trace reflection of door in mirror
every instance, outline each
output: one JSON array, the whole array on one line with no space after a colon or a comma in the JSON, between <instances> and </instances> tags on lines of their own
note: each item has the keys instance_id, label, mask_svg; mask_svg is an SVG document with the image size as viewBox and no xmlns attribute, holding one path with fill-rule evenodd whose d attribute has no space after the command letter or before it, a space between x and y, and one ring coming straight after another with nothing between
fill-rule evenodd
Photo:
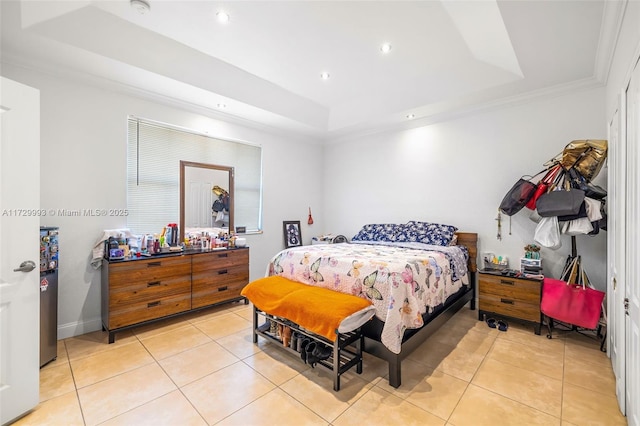
<instances>
[{"instance_id":1,"label":"reflection of door in mirror","mask_svg":"<svg viewBox=\"0 0 640 426\"><path fill-rule=\"evenodd\" d=\"M187 233L220 231L227 232L233 228L233 168L226 166L180 161L181 223L180 227L182 241Z\"/></svg>"}]
</instances>

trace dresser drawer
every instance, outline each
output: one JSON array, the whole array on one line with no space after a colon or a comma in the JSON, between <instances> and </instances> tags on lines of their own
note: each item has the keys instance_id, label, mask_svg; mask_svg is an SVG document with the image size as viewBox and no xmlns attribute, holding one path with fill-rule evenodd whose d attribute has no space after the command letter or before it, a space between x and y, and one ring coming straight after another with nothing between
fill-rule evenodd
<instances>
[{"instance_id":1,"label":"dresser drawer","mask_svg":"<svg viewBox=\"0 0 640 426\"><path fill-rule=\"evenodd\" d=\"M508 316L534 322L540 322L540 310L539 299L536 303L524 302L524 301L511 298L505 295L499 296L501 295L484 294L479 300L479 307L480 311L492 312L496 314Z\"/></svg>"},{"instance_id":2,"label":"dresser drawer","mask_svg":"<svg viewBox=\"0 0 640 426\"><path fill-rule=\"evenodd\" d=\"M192 308L194 309L210 305L235 298L240 296L240 292L248 282L248 277L245 279L227 282L225 284L217 286L201 286L192 290Z\"/></svg>"},{"instance_id":3,"label":"dresser drawer","mask_svg":"<svg viewBox=\"0 0 640 426\"><path fill-rule=\"evenodd\" d=\"M245 264L222 269L207 271L202 271L198 273L194 273L192 277L192 304L194 308L205 306L231 298L238 297L242 289L249 281L249 274L248 265Z\"/></svg>"},{"instance_id":4,"label":"dresser drawer","mask_svg":"<svg viewBox=\"0 0 640 426\"><path fill-rule=\"evenodd\" d=\"M479 293L481 301L485 296L491 296L500 297L512 300L516 300L533 304L540 304L541 283L538 281L497 276L482 274L479 280Z\"/></svg>"},{"instance_id":5,"label":"dresser drawer","mask_svg":"<svg viewBox=\"0 0 640 426\"><path fill-rule=\"evenodd\" d=\"M249 259L249 249L237 249L235 250L224 250L207 253L197 254L193 256L192 272L195 274L202 272L220 271L235 266L244 266L248 269Z\"/></svg>"},{"instance_id":6,"label":"dresser drawer","mask_svg":"<svg viewBox=\"0 0 640 426\"><path fill-rule=\"evenodd\" d=\"M191 281L189 276L178 276L174 277L164 278L156 281L140 282L133 282L126 286L122 286L110 289L109 299L111 309L116 309L123 305L134 304L151 301L164 297L184 294L189 295L191 292Z\"/></svg>"},{"instance_id":7,"label":"dresser drawer","mask_svg":"<svg viewBox=\"0 0 640 426\"><path fill-rule=\"evenodd\" d=\"M112 290L137 284L144 285L178 277L189 277L191 273L191 257L184 257L149 259L110 264L109 267L109 285Z\"/></svg>"},{"instance_id":8,"label":"dresser drawer","mask_svg":"<svg viewBox=\"0 0 640 426\"><path fill-rule=\"evenodd\" d=\"M190 310L191 306L191 296L188 292L183 294L160 297L151 301L130 303L112 307L109 313L109 320L108 329L115 329L126 326Z\"/></svg>"}]
</instances>

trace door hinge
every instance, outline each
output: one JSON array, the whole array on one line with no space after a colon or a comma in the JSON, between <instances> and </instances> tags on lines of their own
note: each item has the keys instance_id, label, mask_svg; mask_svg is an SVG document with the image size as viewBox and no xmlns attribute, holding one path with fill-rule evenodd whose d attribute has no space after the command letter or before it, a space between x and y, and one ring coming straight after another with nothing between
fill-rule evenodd
<instances>
[{"instance_id":1,"label":"door hinge","mask_svg":"<svg viewBox=\"0 0 640 426\"><path fill-rule=\"evenodd\" d=\"M624 306L625 314L628 315L629 315L629 300L630 299L626 298L624 300Z\"/></svg>"}]
</instances>

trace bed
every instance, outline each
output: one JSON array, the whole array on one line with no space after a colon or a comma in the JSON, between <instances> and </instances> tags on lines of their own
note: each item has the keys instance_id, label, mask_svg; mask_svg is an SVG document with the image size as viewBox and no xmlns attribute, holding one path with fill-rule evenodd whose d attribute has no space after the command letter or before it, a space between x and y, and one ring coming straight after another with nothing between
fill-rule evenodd
<instances>
[{"instance_id":1,"label":"bed","mask_svg":"<svg viewBox=\"0 0 640 426\"><path fill-rule=\"evenodd\" d=\"M458 232L454 226L412 221L403 224L367 224L353 238L351 243L325 244L289 248L278 253L269 262L267 276L279 275L287 279L365 298L372 302L376 312L373 320L365 324L362 329L365 338L364 351L388 362L390 386L399 387L401 383L401 361L405 358L466 303L471 302L471 309L475 309L475 280L477 249L477 233Z\"/></svg>"}]
</instances>

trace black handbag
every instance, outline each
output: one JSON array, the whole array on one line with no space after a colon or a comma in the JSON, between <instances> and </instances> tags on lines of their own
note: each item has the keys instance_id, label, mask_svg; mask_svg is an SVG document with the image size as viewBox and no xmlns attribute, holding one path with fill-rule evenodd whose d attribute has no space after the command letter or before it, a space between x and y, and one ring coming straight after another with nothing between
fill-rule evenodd
<instances>
[{"instance_id":1,"label":"black handbag","mask_svg":"<svg viewBox=\"0 0 640 426\"><path fill-rule=\"evenodd\" d=\"M569 168L568 175L572 189L573 188L579 189L584 191L586 197L598 200L602 200L607 196L607 192L599 186L588 182L574 167Z\"/></svg>"},{"instance_id":2,"label":"black handbag","mask_svg":"<svg viewBox=\"0 0 640 426\"><path fill-rule=\"evenodd\" d=\"M557 190L542 195L537 201L536 206L538 214L542 217L561 216L574 215L578 213L582 205L584 204L585 192L579 189L572 188L569 190Z\"/></svg>"},{"instance_id":3,"label":"black handbag","mask_svg":"<svg viewBox=\"0 0 640 426\"><path fill-rule=\"evenodd\" d=\"M512 216L521 210L533 196L536 189L536 185L530 181L523 178L520 178L506 194L501 203L499 208L501 212L508 216Z\"/></svg>"},{"instance_id":4,"label":"black handbag","mask_svg":"<svg viewBox=\"0 0 640 426\"><path fill-rule=\"evenodd\" d=\"M573 214L558 216L558 221L560 222L565 221L569 221L586 217L588 216L587 213L586 208L586 204L583 200L583 203L581 204L577 213Z\"/></svg>"}]
</instances>

